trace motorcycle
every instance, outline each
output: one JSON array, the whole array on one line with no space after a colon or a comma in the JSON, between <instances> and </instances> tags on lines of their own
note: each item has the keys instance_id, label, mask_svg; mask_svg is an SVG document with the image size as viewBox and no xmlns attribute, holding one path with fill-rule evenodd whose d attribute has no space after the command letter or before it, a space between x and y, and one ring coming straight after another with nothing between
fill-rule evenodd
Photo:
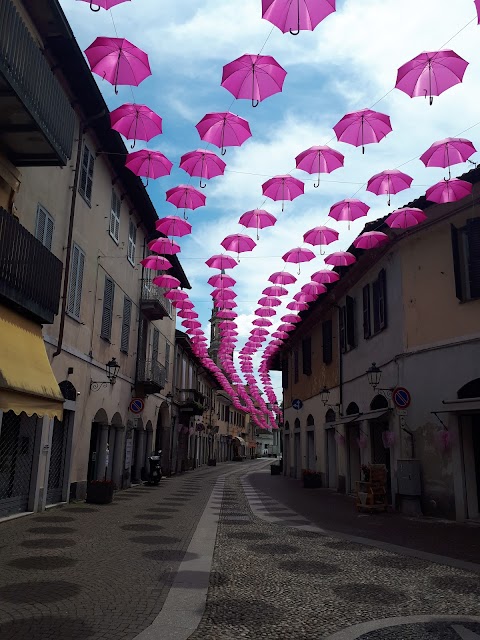
<instances>
[{"instance_id":1,"label":"motorcycle","mask_svg":"<svg viewBox=\"0 0 480 640\"><path fill-rule=\"evenodd\" d=\"M162 451L161 450L157 452L153 452L148 458L149 468L147 479L148 484L153 485L159 485L162 476L161 463L161 455Z\"/></svg>"}]
</instances>

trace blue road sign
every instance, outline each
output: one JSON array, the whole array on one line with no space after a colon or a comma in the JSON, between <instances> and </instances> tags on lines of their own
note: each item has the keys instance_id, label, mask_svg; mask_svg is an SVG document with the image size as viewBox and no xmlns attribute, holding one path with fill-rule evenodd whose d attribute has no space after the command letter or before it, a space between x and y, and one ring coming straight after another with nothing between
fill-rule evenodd
<instances>
[{"instance_id":1,"label":"blue road sign","mask_svg":"<svg viewBox=\"0 0 480 640\"><path fill-rule=\"evenodd\" d=\"M131 412L137 415L141 413L144 409L144 403L143 399L139 398L133 398L130 403L129 407Z\"/></svg>"},{"instance_id":2,"label":"blue road sign","mask_svg":"<svg viewBox=\"0 0 480 640\"><path fill-rule=\"evenodd\" d=\"M301 410L303 406L303 402L299 399L296 399L292 401L292 407L296 410Z\"/></svg>"},{"instance_id":3,"label":"blue road sign","mask_svg":"<svg viewBox=\"0 0 480 640\"><path fill-rule=\"evenodd\" d=\"M406 389L402 387L397 387L393 392L393 401L396 406L400 409L405 409L410 406L411 401L411 397L410 392Z\"/></svg>"}]
</instances>

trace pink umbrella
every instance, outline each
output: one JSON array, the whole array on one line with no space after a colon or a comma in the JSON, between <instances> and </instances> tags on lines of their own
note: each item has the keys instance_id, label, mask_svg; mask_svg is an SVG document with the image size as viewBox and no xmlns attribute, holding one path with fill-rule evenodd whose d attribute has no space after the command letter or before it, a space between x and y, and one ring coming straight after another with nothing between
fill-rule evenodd
<instances>
[{"instance_id":1,"label":"pink umbrella","mask_svg":"<svg viewBox=\"0 0 480 640\"><path fill-rule=\"evenodd\" d=\"M221 85L229 91L238 99L251 99L253 108L258 106L259 102L276 93L281 92L287 73L272 56L245 54L224 66Z\"/></svg>"},{"instance_id":2,"label":"pink umbrella","mask_svg":"<svg viewBox=\"0 0 480 640\"><path fill-rule=\"evenodd\" d=\"M329 255L325 259L325 263L334 266L348 266L356 262L356 258L351 253L344 251L338 251L340 252L335 252Z\"/></svg>"},{"instance_id":3,"label":"pink umbrella","mask_svg":"<svg viewBox=\"0 0 480 640\"><path fill-rule=\"evenodd\" d=\"M143 140L148 141L154 137L162 133L162 118L148 107L144 105L140 105L132 103L128 103L119 107L110 113L111 127L123 135L129 140L133 140L132 149L134 148L136 140Z\"/></svg>"},{"instance_id":4,"label":"pink umbrella","mask_svg":"<svg viewBox=\"0 0 480 640\"><path fill-rule=\"evenodd\" d=\"M201 327L201 323L199 321L191 319L187 319L181 322L182 326L193 329L194 328L199 328Z\"/></svg>"},{"instance_id":5,"label":"pink umbrella","mask_svg":"<svg viewBox=\"0 0 480 640\"><path fill-rule=\"evenodd\" d=\"M287 314L281 317L281 321L287 323L291 323L289 324L301 322L301 318L297 315L293 314Z\"/></svg>"},{"instance_id":6,"label":"pink umbrella","mask_svg":"<svg viewBox=\"0 0 480 640\"><path fill-rule=\"evenodd\" d=\"M185 292L175 289L165 292L164 296L168 299L174 301L187 299L189 297ZM183 316L189 318L195 318L199 315L195 312L190 312L186 311L183 313L195 314L193 315Z\"/></svg>"},{"instance_id":7,"label":"pink umbrella","mask_svg":"<svg viewBox=\"0 0 480 640\"><path fill-rule=\"evenodd\" d=\"M253 321L252 325L263 327L270 326L273 324L272 321L266 318L258 318Z\"/></svg>"},{"instance_id":8,"label":"pink umbrella","mask_svg":"<svg viewBox=\"0 0 480 640\"><path fill-rule=\"evenodd\" d=\"M274 285L266 288L262 291L263 294L269 296L283 296L288 294L288 290L285 288L279 285Z\"/></svg>"},{"instance_id":9,"label":"pink umbrella","mask_svg":"<svg viewBox=\"0 0 480 640\"><path fill-rule=\"evenodd\" d=\"M446 90L462 81L468 62L451 50L442 50L434 52L423 52L399 68L395 87L403 91L411 97L429 97L430 105L433 105L433 96L438 96Z\"/></svg>"},{"instance_id":10,"label":"pink umbrella","mask_svg":"<svg viewBox=\"0 0 480 640\"><path fill-rule=\"evenodd\" d=\"M155 225L157 230L167 236L173 236L182 237L191 234L192 228L191 224L185 220L177 216L167 216L156 221Z\"/></svg>"},{"instance_id":11,"label":"pink umbrella","mask_svg":"<svg viewBox=\"0 0 480 640\"><path fill-rule=\"evenodd\" d=\"M318 246L327 245L337 240L338 240L339 234L337 231L332 229L325 226L318 226L308 231L304 234L303 238L305 242L314 246ZM319 254L323 255L322 249Z\"/></svg>"},{"instance_id":12,"label":"pink umbrella","mask_svg":"<svg viewBox=\"0 0 480 640\"><path fill-rule=\"evenodd\" d=\"M261 307L257 309L256 309L254 313L256 315L260 317L271 317L275 315L276 315L276 311L272 308L271 307L265 308L266 307Z\"/></svg>"},{"instance_id":13,"label":"pink umbrella","mask_svg":"<svg viewBox=\"0 0 480 640\"><path fill-rule=\"evenodd\" d=\"M301 291L309 295L317 296L327 292L326 286L317 282L313 281L306 284L301 287Z\"/></svg>"},{"instance_id":14,"label":"pink umbrella","mask_svg":"<svg viewBox=\"0 0 480 640\"><path fill-rule=\"evenodd\" d=\"M184 208L184 216L186 219L185 212L186 209L194 210L200 207L205 206L206 202L206 196L193 187L188 185L180 185L169 189L166 193L166 201L171 203L178 208Z\"/></svg>"},{"instance_id":15,"label":"pink umbrella","mask_svg":"<svg viewBox=\"0 0 480 640\"><path fill-rule=\"evenodd\" d=\"M257 329L252 329L250 333L254 336L255 335L259 336L258 335L262 336L270 334L269 333L269 331L265 329L261 328L255 328Z\"/></svg>"},{"instance_id":16,"label":"pink umbrella","mask_svg":"<svg viewBox=\"0 0 480 640\"><path fill-rule=\"evenodd\" d=\"M221 299L216 301L216 306L223 309L232 309L238 307L237 303L233 300L227 299Z\"/></svg>"},{"instance_id":17,"label":"pink umbrella","mask_svg":"<svg viewBox=\"0 0 480 640\"><path fill-rule=\"evenodd\" d=\"M179 280L173 276L169 275L161 275L153 278L153 284L159 287L172 289L180 286L180 280Z\"/></svg>"},{"instance_id":18,"label":"pink umbrella","mask_svg":"<svg viewBox=\"0 0 480 640\"><path fill-rule=\"evenodd\" d=\"M193 309L194 307L193 303L188 299L183 299L185 300L181 300L173 301L173 306L178 309L182 310Z\"/></svg>"},{"instance_id":19,"label":"pink umbrella","mask_svg":"<svg viewBox=\"0 0 480 640\"><path fill-rule=\"evenodd\" d=\"M207 184L202 184L202 179L210 179L224 174L226 166L225 162L219 158L216 154L210 151L198 149L200 150L188 152L181 157L180 164L180 168L184 170L191 176L200 177L200 188L205 188Z\"/></svg>"},{"instance_id":20,"label":"pink umbrella","mask_svg":"<svg viewBox=\"0 0 480 640\"><path fill-rule=\"evenodd\" d=\"M114 6L130 0L81 0L90 4L90 9L94 12L98 12L102 8L108 10ZM95 5L98 8L94 8Z\"/></svg>"},{"instance_id":21,"label":"pink umbrella","mask_svg":"<svg viewBox=\"0 0 480 640\"><path fill-rule=\"evenodd\" d=\"M300 263L310 261L315 258L315 254L309 249L300 247L297 247L286 252L282 257L285 262L294 263L299 265L298 274L300 274Z\"/></svg>"},{"instance_id":22,"label":"pink umbrella","mask_svg":"<svg viewBox=\"0 0 480 640\"><path fill-rule=\"evenodd\" d=\"M357 199L345 199L335 204L331 207L328 215L338 221L348 221L348 228L350 228L350 222L367 215L370 207L366 204Z\"/></svg>"},{"instance_id":23,"label":"pink umbrella","mask_svg":"<svg viewBox=\"0 0 480 640\"><path fill-rule=\"evenodd\" d=\"M217 112L206 114L196 126L201 139L213 144L221 149L221 154L225 155L227 146L241 146L252 134L248 122L244 119L230 112Z\"/></svg>"},{"instance_id":24,"label":"pink umbrella","mask_svg":"<svg viewBox=\"0 0 480 640\"><path fill-rule=\"evenodd\" d=\"M236 267L238 263L234 258L228 255L224 254L216 254L208 259L205 264L207 264L208 267L222 270L229 269Z\"/></svg>"},{"instance_id":25,"label":"pink umbrella","mask_svg":"<svg viewBox=\"0 0 480 640\"><path fill-rule=\"evenodd\" d=\"M294 330L296 328L294 324L290 323L282 323L284 324L280 324L278 328L279 331L284 331L286 332ZM299 320L301 320L300 317Z\"/></svg>"},{"instance_id":26,"label":"pink umbrella","mask_svg":"<svg viewBox=\"0 0 480 640\"><path fill-rule=\"evenodd\" d=\"M225 250L229 251L233 251L237 253L237 257L238 263L240 260L240 253L252 251L255 248L256 244L253 239L246 235L242 234L232 234L224 238L221 243Z\"/></svg>"},{"instance_id":27,"label":"pink umbrella","mask_svg":"<svg viewBox=\"0 0 480 640\"><path fill-rule=\"evenodd\" d=\"M480 24L480 0L474 0L475 5L477 12L478 20L478 24Z\"/></svg>"},{"instance_id":28,"label":"pink umbrella","mask_svg":"<svg viewBox=\"0 0 480 640\"><path fill-rule=\"evenodd\" d=\"M279 272L275 272L267 279L274 284L287 285L295 283L297 279L294 275L284 271Z\"/></svg>"},{"instance_id":29,"label":"pink umbrella","mask_svg":"<svg viewBox=\"0 0 480 640\"><path fill-rule=\"evenodd\" d=\"M184 318L198 318L198 313L189 309L185 309L187 310L182 310L178 311L177 316ZM171 294L183 294L184 292L176 290L171 291L166 293L165 297L169 296L169 299L174 300L180 300L187 299L188 295L181 297L176 296L175 298L171 298Z\"/></svg>"},{"instance_id":30,"label":"pink umbrella","mask_svg":"<svg viewBox=\"0 0 480 640\"><path fill-rule=\"evenodd\" d=\"M272 333L272 337L274 338L281 339L283 340L288 339L289 335L286 331L277 331Z\"/></svg>"},{"instance_id":31,"label":"pink umbrella","mask_svg":"<svg viewBox=\"0 0 480 640\"><path fill-rule=\"evenodd\" d=\"M313 31L319 23L336 10L336 0L262 0L262 17L276 26L284 33L289 32L293 35L298 35L301 30L306 30Z\"/></svg>"},{"instance_id":32,"label":"pink umbrella","mask_svg":"<svg viewBox=\"0 0 480 640\"><path fill-rule=\"evenodd\" d=\"M451 179L447 180L443 180L430 187L426 192L426 199L440 204L443 203L458 201L471 194L473 186L472 183L458 179Z\"/></svg>"},{"instance_id":33,"label":"pink umbrella","mask_svg":"<svg viewBox=\"0 0 480 640\"><path fill-rule=\"evenodd\" d=\"M262 229L266 227L274 226L277 220L273 215L264 210L256 209L243 213L239 220L239 224L247 228L256 228L257 232L257 240L259 240L259 229Z\"/></svg>"},{"instance_id":34,"label":"pink umbrella","mask_svg":"<svg viewBox=\"0 0 480 640\"><path fill-rule=\"evenodd\" d=\"M114 85L115 93L118 94L118 85L130 85L137 86L147 77L151 75L151 71L147 54L125 39L121 38L99 37L84 51L92 71Z\"/></svg>"},{"instance_id":35,"label":"pink umbrella","mask_svg":"<svg viewBox=\"0 0 480 640\"><path fill-rule=\"evenodd\" d=\"M344 164L344 155L328 146L314 146L302 152L296 158L296 168L302 170L310 174L318 174L318 182L314 183L314 187L317 188L320 186L320 173L329 173L343 166Z\"/></svg>"},{"instance_id":36,"label":"pink umbrella","mask_svg":"<svg viewBox=\"0 0 480 640\"><path fill-rule=\"evenodd\" d=\"M364 153L364 144L379 143L386 135L392 131L390 119L387 115L367 109L357 111L347 114L333 127L338 140L356 146L362 146L362 153Z\"/></svg>"},{"instance_id":37,"label":"pink umbrella","mask_svg":"<svg viewBox=\"0 0 480 640\"><path fill-rule=\"evenodd\" d=\"M473 144L469 140L460 138L447 138L433 143L429 149L421 155L420 159L426 167L438 167L449 168L449 179L451 176L450 166L465 162L477 151Z\"/></svg>"},{"instance_id":38,"label":"pink umbrella","mask_svg":"<svg viewBox=\"0 0 480 640\"><path fill-rule=\"evenodd\" d=\"M227 310L223 310L218 312L217 317L221 318L232 319L237 317L237 313L233 312L235 311Z\"/></svg>"},{"instance_id":39,"label":"pink umbrella","mask_svg":"<svg viewBox=\"0 0 480 640\"><path fill-rule=\"evenodd\" d=\"M275 201L282 200L282 212L284 209L284 201L286 200L291 201L304 193L304 183L297 179L289 175L280 175L267 180L262 186L263 195L268 197Z\"/></svg>"},{"instance_id":40,"label":"pink umbrella","mask_svg":"<svg viewBox=\"0 0 480 640\"><path fill-rule=\"evenodd\" d=\"M172 240L165 238L158 238L153 240L148 244L148 248L152 251L154 251L157 253L165 255L173 255L180 252L181 250L180 246Z\"/></svg>"},{"instance_id":41,"label":"pink umbrella","mask_svg":"<svg viewBox=\"0 0 480 640\"><path fill-rule=\"evenodd\" d=\"M154 179L165 176L170 174L174 164L160 152L143 149L127 155L125 166L136 175L147 178L147 186L150 178Z\"/></svg>"},{"instance_id":42,"label":"pink umbrella","mask_svg":"<svg viewBox=\"0 0 480 640\"><path fill-rule=\"evenodd\" d=\"M328 284L333 283L339 280L340 278L339 274L333 271L327 269L323 269L316 272L312 274L311 279L316 282L323 284Z\"/></svg>"},{"instance_id":43,"label":"pink umbrella","mask_svg":"<svg viewBox=\"0 0 480 640\"><path fill-rule=\"evenodd\" d=\"M427 217L420 208L411 208L407 207L394 211L385 221L390 228L398 228L405 229L419 224L427 219Z\"/></svg>"},{"instance_id":44,"label":"pink umbrella","mask_svg":"<svg viewBox=\"0 0 480 640\"><path fill-rule=\"evenodd\" d=\"M385 170L371 177L368 182L367 186L367 190L377 195L386 194L388 195L388 204L390 207L390 198L391 194L395 194L410 187L413 180L413 178L398 170L394 169L395 170Z\"/></svg>"},{"instance_id":45,"label":"pink umbrella","mask_svg":"<svg viewBox=\"0 0 480 640\"><path fill-rule=\"evenodd\" d=\"M142 266L149 269L160 271L164 271L172 268L172 265L168 259L162 256L151 255L150 257L144 258L141 262Z\"/></svg>"},{"instance_id":46,"label":"pink umbrella","mask_svg":"<svg viewBox=\"0 0 480 640\"><path fill-rule=\"evenodd\" d=\"M272 296L266 296L264 297L263 297L258 300L258 304L261 306L267 307L271 307L280 306L282 303L280 299Z\"/></svg>"},{"instance_id":47,"label":"pink umbrella","mask_svg":"<svg viewBox=\"0 0 480 640\"><path fill-rule=\"evenodd\" d=\"M354 240L354 244L355 248L367 250L376 248L388 242L389 240L388 236L385 233L377 231L372 231L370 232L365 232L360 235Z\"/></svg>"},{"instance_id":48,"label":"pink umbrella","mask_svg":"<svg viewBox=\"0 0 480 640\"><path fill-rule=\"evenodd\" d=\"M237 282L232 277L226 274L217 274L210 277L207 282L212 286L218 288L226 288L234 286Z\"/></svg>"},{"instance_id":49,"label":"pink umbrella","mask_svg":"<svg viewBox=\"0 0 480 640\"><path fill-rule=\"evenodd\" d=\"M221 299L232 299L236 298L238 294L234 291L230 289L226 288L222 288L224 289L216 289L212 291L210 295L216 300Z\"/></svg>"},{"instance_id":50,"label":"pink umbrella","mask_svg":"<svg viewBox=\"0 0 480 640\"><path fill-rule=\"evenodd\" d=\"M288 309L296 311L302 311L308 309L308 304L304 302L299 302L295 300L293 300L287 305L287 309Z\"/></svg>"},{"instance_id":51,"label":"pink umbrella","mask_svg":"<svg viewBox=\"0 0 480 640\"><path fill-rule=\"evenodd\" d=\"M293 297L295 301L303 303L308 303L312 302L316 300L317 296L315 295L308 294L304 292L297 292Z\"/></svg>"}]
</instances>

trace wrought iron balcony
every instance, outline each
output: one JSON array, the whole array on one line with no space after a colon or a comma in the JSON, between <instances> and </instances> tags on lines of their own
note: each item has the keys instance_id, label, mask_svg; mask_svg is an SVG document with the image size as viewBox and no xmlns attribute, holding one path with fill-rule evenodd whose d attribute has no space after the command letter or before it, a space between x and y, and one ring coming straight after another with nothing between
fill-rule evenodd
<instances>
[{"instance_id":1,"label":"wrought iron balcony","mask_svg":"<svg viewBox=\"0 0 480 640\"><path fill-rule=\"evenodd\" d=\"M62 275L62 262L26 229L22 226L14 216L0 207L0 299L30 316L41 324L53 324L54 317L58 312Z\"/></svg>"},{"instance_id":2,"label":"wrought iron balcony","mask_svg":"<svg viewBox=\"0 0 480 640\"><path fill-rule=\"evenodd\" d=\"M72 155L72 150L75 126L75 113L64 90L52 71L48 62L17 11L13 0L0 0L0 143L12 163L16 166L32 166L65 165Z\"/></svg>"},{"instance_id":3,"label":"wrought iron balcony","mask_svg":"<svg viewBox=\"0 0 480 640\"><path fill-rule=\"evenodd\" d=\"M136 387L146 395L157 393L164 389L166 384L166 368L157 361L139 359L137 364Z\"/></svg>"},{"instance_id":4,"label":"wrought iron balcony","mask_svg":"<svg viewBox=\"0 0 480 640\"><path fill-rule=\"evenodd\" d=\"M153 284L150 280L144 279L142 282L142 287L140 304L141 310L147 319L151 321L160 320L167 316L171 317L173 313L173 307L171 301L164 297L164 290Z\"/></svg>"},{"instance_id":5,"label":"wrought iron balcony","mask_svg":"<svg viewBox=\"0 0 480 640\"><path fill-rule=\"evenodd\" d=\"M181 408L181 410L188 411L193 411L194 413L201 414L204 412L206 399L204 395L195 389L182 389L176 388L175 393L175 401Z\"/></svg>"}]
</instances>

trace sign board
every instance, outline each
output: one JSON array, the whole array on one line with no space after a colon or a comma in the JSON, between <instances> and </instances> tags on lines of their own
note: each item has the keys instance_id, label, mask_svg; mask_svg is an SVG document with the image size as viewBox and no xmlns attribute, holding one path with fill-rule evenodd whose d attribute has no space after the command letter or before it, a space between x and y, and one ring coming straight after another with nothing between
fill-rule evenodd
<instances>
[{"instance_id":1,"label":"sign board","mask_svg":"<svg viewBox=\"0 0 480 640\"><path fill-rule=\"evenodd\" d=\"M137 415L143 412L144 408L144 400L140 398L132 398L131 403L130 401L129 409L133 414Z\"/></svg>"},{"instance_id":2,"label":"sign board","mask_svg":"<svg viewBox=\"0 0 480 640\"><path fill-rule=\"evenodd\" d=\"M400 409L405 409L410 406L411 401L411 397L410 392L406 389L402 387L398 387L394 389L392 396L393 401L396 407Z\"/></svg>"},{"instance_id":3,"label":"sign board","mask_svg":"<svg viewBox=\"0 0 480 640\"><path fill-rule=\"evenodd\" d=\"M292 407L296 410L301 410L303 406L303 402L299 399L296 399L292 401Z\"/></svg>"},{"instance_id":4,"label":"sign board","mask_svg":"<svg viewBox=\"0 0 480 640\"><path fill-rule=\"evenodd\" d=\"M126 440L125 447L125 464L124 466L125 470L130 469L132 462L133 442L133 438L129 438Z\"/></svg>"}]
</instances>

